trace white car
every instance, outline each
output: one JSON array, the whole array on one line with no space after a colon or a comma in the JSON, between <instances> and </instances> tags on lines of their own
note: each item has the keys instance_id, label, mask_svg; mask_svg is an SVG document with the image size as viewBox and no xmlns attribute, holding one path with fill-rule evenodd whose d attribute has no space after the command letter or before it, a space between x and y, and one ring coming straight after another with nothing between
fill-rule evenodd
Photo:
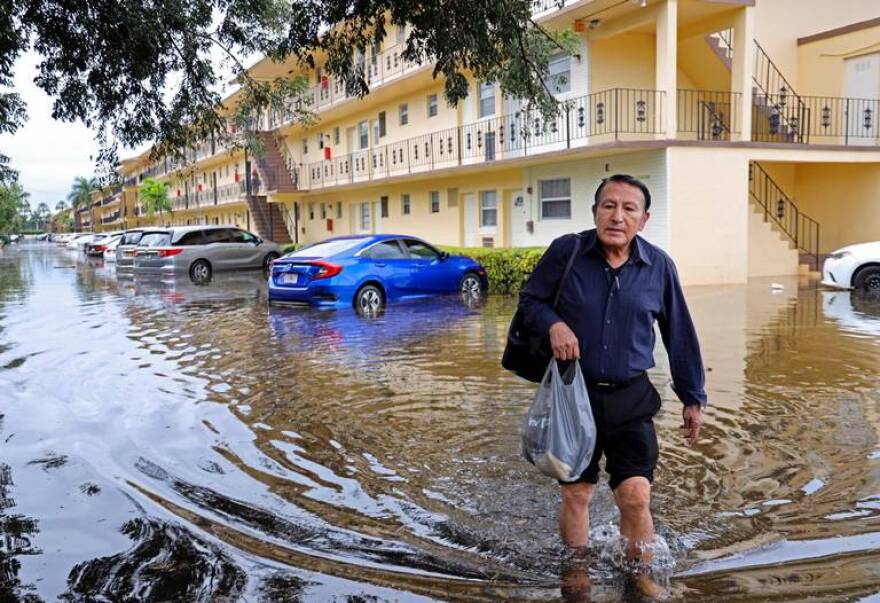
<instances>
[{"instance_id":1,"label":"white car","mask_svg":"<svg viewBox=\"0 0 880 603\"><path fill-rule=\"evenodd\" d=\"M116 249L122 239L122 234L113 237L108 240L104 245L105 247L103 255L105 261L110 262L116 262Z\"/></svg>"},{"instance_id":2,"label":"white car","mask_svg":"<svg viewBox=\"0 0 880 603\"><path fill-rule=\"evenodd\" d=\"M867 292L880 293L880 241L851 245L834 251L825 261L822 272L822 285L842 289L849 289L853 288Z\"/></svg>"},{"instance_id":3,"label":"white car","mask_svg":"<svg viewBox=\"0 0 880 603\"><path fill-rule=\"evenodd\" d=\"M66 247L81 250L83 250L86 244L92 241L94 237L94 233L84 233L79 236L72 239L67 243Z\"/></svg>"}]
</instances>

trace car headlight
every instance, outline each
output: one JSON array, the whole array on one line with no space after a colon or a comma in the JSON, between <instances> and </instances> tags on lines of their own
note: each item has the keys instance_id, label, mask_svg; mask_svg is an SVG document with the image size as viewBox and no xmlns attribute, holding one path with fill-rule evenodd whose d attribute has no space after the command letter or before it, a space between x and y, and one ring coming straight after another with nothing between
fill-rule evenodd
<instances>
[{"instance_id":1,"label":"car headlight","mask_svg":"<svg viewBox=\"0 0 880 603\"><path fill-rule=\"evenodd\" d=\"M840 251L829 254L829 259L839 260L849 256L854 255L849 251Z\"/></svg>"}]
</instances>

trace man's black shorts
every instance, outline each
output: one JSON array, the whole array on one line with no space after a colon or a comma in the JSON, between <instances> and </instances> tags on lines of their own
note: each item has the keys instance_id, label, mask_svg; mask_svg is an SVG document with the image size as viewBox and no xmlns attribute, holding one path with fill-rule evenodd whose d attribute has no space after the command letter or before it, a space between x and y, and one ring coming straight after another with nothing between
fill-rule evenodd
<instances>
[{"instance_id":1,"label":"man's black shorts","mask_svg":"<svg viewBox=\"0 0 880 603\"><path fill-rule=\"evenodd\" d=\"M597 483L600 459L605 456L605 470L610 476L609 484L613 491L626 478L641 476L652 482L658 458L659 448L652 418L661 408L660 396L644 372L626 385L615 387L610 387L588 382L588 392L597 429L597 442L591 463L576 482Z\"/></svg>"}]
</instances>

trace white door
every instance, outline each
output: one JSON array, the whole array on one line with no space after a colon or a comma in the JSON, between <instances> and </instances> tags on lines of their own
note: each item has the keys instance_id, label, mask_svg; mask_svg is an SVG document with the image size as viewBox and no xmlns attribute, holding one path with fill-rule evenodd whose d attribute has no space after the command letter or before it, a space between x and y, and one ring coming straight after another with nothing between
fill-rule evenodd
<instances>
[{"instance_id":1,"label":"white door","mask_svg":"<svg viewBox=\"0 0 880 603\"><path fill-rule=\"evenodd\" d=\"M381 205L381 201L374 201L373 204L373 224L374 228L373 233L382 233L382 220Z\"/></svg>"},{"instance_id":2,"label":"white door","mask_svg":"<svg viewBox=\"0 0 880 603\"><path fill-rule=\"evenodd\" d=\"M526 225L529 213L528 200L525 194L520 190L512 192L510 196L510 204L508 214L508 226L510 234L511 247L523 247L528 245L528 233Z\"/></svg>"},{"instance_id":3,"label":"white door","mask_svg":"<svg viewBox=\"0 0 880 603\"><path fill-rule=\"evenodd\" d=\"M845 60L845 78L844 93L847 112L846 126L847 143L858 145L876 145L878 137L878 109L880 109L880 101L876 100L880 95L880 52L853 58Z\"/></svg>"},{"instance_id":4,"label":"white door","mask_svg":"<svg viewBox=\"0 0 880 603\"><path fill-rule=\"evenodd\" d=\"M464 193L463 198L464 202L463 206L464 218L463 222L464 226L464 246L469 247L478 247L478 220L476 202L476 198L474 193Z\"/></svg>"}]
</instances>

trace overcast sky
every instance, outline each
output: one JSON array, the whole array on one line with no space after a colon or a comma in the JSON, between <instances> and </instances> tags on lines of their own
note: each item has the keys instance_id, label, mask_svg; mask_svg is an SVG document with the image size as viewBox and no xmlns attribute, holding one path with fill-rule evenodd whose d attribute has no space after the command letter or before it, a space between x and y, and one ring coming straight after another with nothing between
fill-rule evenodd
<instances>
[{"instance_id":1,"label":"overcast sky","mask_svg":"<svg viewBox=\"0 0 880 603\"><path fill-rule=\"evenodd\" d=\"M39 56L30 52L21 56L15 66L15 91L19 93L27 104L27 122L14 134L3 134L0 138L0 151L11 158L11 166L19 172L19 180L25 190L30 193L31 208L35 208L40 202L46 202L53 211L57 202L66 198L75 177L80 176L91 177L94 172L94 158L97 154L97 146L92 132L82 124L61 122L51 119L51 99L33 83ZM119 156L124 157L130 152L121 151Z\"/></svg>"}]
</instances>

